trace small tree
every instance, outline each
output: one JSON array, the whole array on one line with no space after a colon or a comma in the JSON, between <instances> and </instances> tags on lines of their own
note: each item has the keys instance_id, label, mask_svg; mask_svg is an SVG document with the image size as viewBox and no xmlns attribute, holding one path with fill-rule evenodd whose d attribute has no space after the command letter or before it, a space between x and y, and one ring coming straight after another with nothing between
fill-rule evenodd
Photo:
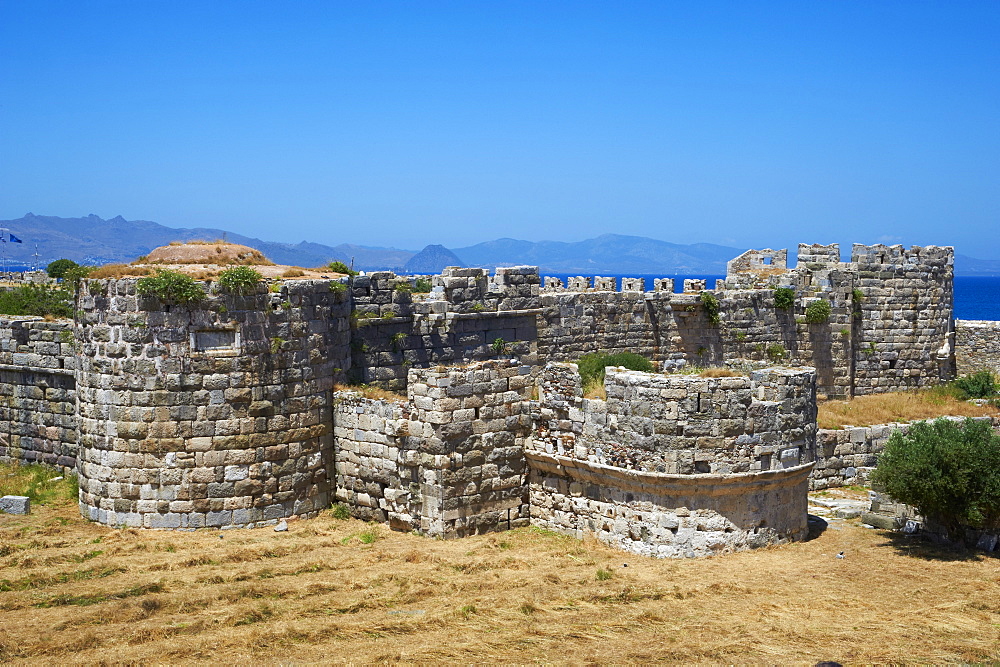
<instances>
[{"instance_id":1,"label":"small tree","mask_svg":"<svg viewBox=\"0 0 1000 667\"><path fill-rule=\"evenodd\" d=\"M52 278L59 279L63 278L67 270L79 266L77 263L69 259L63 258L54 261L49 264L46 269L47 274Z\"/></svg>"},{"instance_id":2,"label":"small tree","mask_svg":"<svg viewBox=\"0 0 1000 667\"><path fill-rule=\"evenodd\" d=\"M939 419L933 422L919 422L912 425L906 435L897 430L889 439L873 474L873 481L881 486L894 499L913 506L924 516L943 526L952 540L962 541L966 527L994 530L1000 527L1000 437L994 433L989 422L967 419L963 422Z\"/></svg>"}]
</instances>

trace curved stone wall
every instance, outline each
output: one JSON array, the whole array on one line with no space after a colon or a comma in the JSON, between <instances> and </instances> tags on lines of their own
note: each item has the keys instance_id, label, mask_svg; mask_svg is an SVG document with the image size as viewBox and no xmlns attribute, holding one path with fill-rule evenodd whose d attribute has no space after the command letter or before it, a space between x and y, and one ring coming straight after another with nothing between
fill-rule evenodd
<instances>
[{"instance_id":1,"label":"curved stone wall","mask_svg":"<svg viewBox=\"0 0 1000 667\"><path fill-rule=\"evenodd\" d=\"M807 535L807 493L816 451L816 374L813 368L771 368L753 371L748 376L708 377L643 373L619 368L607 368L604 386L607 399L583 399L576 364L548 363L542 375L534 437L524 443L529 472L531 523L580 537L589 532L605 543L640 554L661 557L694 557L802 539Z\"/></svg>"},{"instance_id":2,"label":"curved stone wall","mask_svg":"<svg viewBox=\"0 0 1000 667\"><path fill-rule=\"evenodd\" d=\"M262 282L254 294L233 296L210 284L208 297L194 306L173 305L136 294L136 279L92 281L77 294L80 359L77 386L80 439L78 459L81 513L105 524L165 528L256 526L292 516L310 516L329 504L332 454L331 386L350 362L347 291L333 291L329 281L286 281L273 293Z\"/></svg>"},{"instance_id":3,"label":"curved stone wall","mask_svg":"<svg viewBox=\"0 0 1000 667\"><path fill-rule=\"evenodd\" d=\"M534 525L581 538L588 532L606 544L642 555L675 558L705 556L804 539L807 535L807 495L812 462L782 470L726 475L679 475L631 470L526 449L529 466L531 520Z\"/></svg>"}]
</instances>

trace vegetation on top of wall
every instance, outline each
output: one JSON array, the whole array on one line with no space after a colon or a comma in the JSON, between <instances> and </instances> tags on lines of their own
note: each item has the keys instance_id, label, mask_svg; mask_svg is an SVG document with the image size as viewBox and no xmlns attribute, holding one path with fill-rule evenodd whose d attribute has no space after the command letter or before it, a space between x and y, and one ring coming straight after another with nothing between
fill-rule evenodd
<instances>
[{"instance_id":1,"label":"vegetation on top of wall","mask_svg":"<svg viewBox=\"0 0 1000 667\"><path fill-rule=\"evenodd\" d=\"M994 433L989 421L968 419L963 422L939 419L932 422L919 422L911 426L908 433L894 432L888 440L871 478L893 498L915 507L920 514L944 527L952 540L964 541L966 527L993 531L1000 528L1000 437Z\"/></svg>"},{"instance_id":2,"label":"vegetation on top of wall","mask_svg":"<svg viewBox=\"0 0 1000 667\"><path fill-rule=\"evenodd\" d=\"M0 290L0 314L26 316L47 316L68 318L73 316L73 294L65 289L44 285L27 283L10 289Z\"/></svg>"},{"instance_id":3,"label":"vegetation on top of wall","mask_svg":"<svg viewBox=\"0 0 1000 667\"><path fill-rule=\"evenodd\" d=\"M258 285L263 278L262 274L258 271L249 266L232 266L221 271L218 278L219 286L229 292L235 294L249 294L255 292Z\"/></svg>"},{"instance_id":4,"label":"vegetation on top of wall","mask_svg":"<svg viewBox=\"0 0 1000 667\"><path fill-rule=\"evenodd\" d=\"M779 309L786 310L790 309L795 304L795 292L793 289L786 287L779 287L774 290L773 294L775 307Z\"/></svg>"},{"instance_id":5,"label":"vegetation on top of wall","mask_svg":"<svg viewBox=\"0 0 1000 667\"><path fill-rule=\"evenodd\" d=\"M48 264L46 271L50 278L60 279L63 278L68 269L79 266L75 261L64 258L62 259L58 259Z\"/></svg>"},{"instance_id":6,"label":"vegetation on top of wall","mask_svg":"<svg viewBox=\"0 0 1000 667\"><path fill-rule=\"evenodd\" d=\"M808 304L806 308L805 313L805 322L812 324L819 324L827 321L831 315L832 309L829 302L823 299L818 299Z\"/></svg>"},{"instance_id":7,"label":"vegetation on top of wall","mask_svg":"<svg viewBox=\"0 0 1000 667\"><path fill-rule=\"evenodd\" d=\"M137 280L136 289L139 294L156 297L165 302L183 304L197 302L205 298L205 291L192 277L177 271L165 269L160 269L153 275L144 277Z\"/></svg>"},{"instance_id":8,"label":"vegetation on top of wall","mask_svg":"<svg viewBox=\"0 0 1000 667\"><path fill-rule=\"evenodd\" d=\"M603 386L607 366L620 366L632 370L646 372L654 372L654 366L649 360L639 354L625 352L614 354L588 354L581 357L577 362L585 394L595 387Z\"/></svg>"},{"instance_id":9,"label":"vegetation on top of wall","mask_svg":"<svg viewBox=\"0 0 1000 667\"><path fill-rule=\"evenodd\" d=\"M705 291L701 293L701 300L709 323L717 326L720 322L720 303L718 298L713 293Z\"/></svg>"},{"instance_id":10,"label":"vegetation on top of wall","mask_svg":"<svg viewBox=\"0 0 1000 667\"><path fill-rule=\"evenodd\" d=\"M353 270L343 262L338 260L336 261L332 261L329 265L329 269L334 272L354 276L358 275L359 272Z\"/></svg>"},{"instance_id":11,"label":"vegetation on top of wall","mask_svg":"<svg viewBox=\"0 0 1000 667\"><path fill-rule=\"evenodd\" d=\"M430 279L426 278L417 278L415 281L414 287L413 289L414 293L427 293L431 292L432 288L432 283Z\"/></svg>"}]
</instances>

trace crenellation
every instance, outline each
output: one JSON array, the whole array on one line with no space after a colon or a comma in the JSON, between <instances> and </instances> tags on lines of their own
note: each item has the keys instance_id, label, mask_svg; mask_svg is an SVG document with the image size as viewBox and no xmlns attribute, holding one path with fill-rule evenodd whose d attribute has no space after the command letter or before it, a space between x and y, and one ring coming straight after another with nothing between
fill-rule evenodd
<instances>
[{"instance_id":1,"label":"crenellation","mask_svg":"<svg viewBox=\"0 0 1000 667\"><path fill-rule=\"evenodd\" d=\"M342 280L283 280L245 295L226 294L209 282L202 302L182 306L137 294L135 279L86 281L77 293L75 322L45 322L37 318L0 318L0 433L0 460L42 461L78 469L82 514L111 525L180 529L258 526L315 513L337 500L357 517L444 538L534 524L575 535L587 533L632 552L665 557L704 555L798 539L804 534L804 489L863 482L890 428L816 430L818 395L843 397L932 384L972 370L1000 366L997 323L952 322L953 249L946 247L854 246L851 262L840 262L838 245L800 245L795 269L788 269L786 250L751 250L730 262L728 276L707 293L705 280L686 279L678 295L671 279L622 278L620 291L609 277L541 278L537 266L500 267L492 277L483 269L450 268L432 277L430 294L413 294L416 278L381 271ZM584 398L574 361L586 353L637 352L669 371L695 366L730 366L738 371L731 378L607 369L603 398ZM397 399L371 399L338 386L347 379L407 393ZM817 302L829 304L829 316L812 317Z\"/></svg>"}]
</instances>

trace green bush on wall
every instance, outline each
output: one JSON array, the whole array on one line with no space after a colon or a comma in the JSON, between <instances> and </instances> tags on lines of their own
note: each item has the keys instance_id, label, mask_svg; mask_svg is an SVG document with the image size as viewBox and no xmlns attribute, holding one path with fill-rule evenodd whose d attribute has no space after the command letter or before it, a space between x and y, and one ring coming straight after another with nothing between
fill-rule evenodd
<instances>
[{"instance_id":1,"label":"green bush on wall","mask_svg":"<svg viewBox=\"0 0 1000 667\"><path fill-rule=\"evenodd\" d=\"M805 316L806 323L815 324L819 324L827 321L831 315L832 309L828 301L819 299L812 302L806 307Z\"/></svg>"},{"instance_id":2,"label":"green bush on wall","mask_svg":"<svg viewBox=\"0 0 1000 667\"><path fill-rule=\"evenodd\" d=\"M1000 529L1000 436L995 435L989 422L967 419L963 422L939 419L933 422L921 422L911 425L908 433L894 432L889 439L872 475L873 482L881 486L895 500L914 506L920 514L943 526L953 540L962 541L966 527L988 530Z\"/></svg>"},{"instance_id":3,"label":"green bush on wall","mask_svg":"<svg viewBox=\"0 0 1000 667\"><path fill-rule=\"evenodd\" d=\"M183 304L196 302L201 300L205 297L205 293L201 286L190 276L179 272L160 268L154 275L141 278L137 282L136 289L139 294L156 297L163 301L170 303Z\"/></svg>"},{"instance_id":4,"label":"green bush on wall","mask_svg":"<svg viewBox=\"0 0 1000 667\"><path fill-rule=\"evenodd\" d=\"M787 310L794 306L795 300L795 292L793 289L785 287L779 287L774 290L773 294L775 307L783 310Z\"/></svg>"},{"instance_id":5,"label":"green bush on wall","mask_svg":"<svg viewBox=\"0 0 1000 667\"><path fill-rule=\"evenodd\" d=\"M720 322L720 303L718 298L712 293L707 291L701 293L701 299L706 316L709 322L714 325L718 325Z\"/></svg>"},{"instance_id":6,"label":"green bush on wall","mask_svg":"<svg viewBox=\"0 0 1000 667\"><path fill-rule=\"evenodd\" d=\"M7 290L0 290L0 313L10 315L52 316L68 318L73 316L73 294L65 289L60 289L44 285L27 283Z\"/></svg>"},{"instance_id":7,"label":"green bush on wall","mask_svg":"<svg viewBox=\"0 0 1000 667\"><path fill-rule=\"evenodd\" d=\"M249 266L233 266L221 271L218 278L219 285L228 292L236 294L249 294L255 292L258 285L263 278L261 273Z\"/></svg>"}]
</instances>

